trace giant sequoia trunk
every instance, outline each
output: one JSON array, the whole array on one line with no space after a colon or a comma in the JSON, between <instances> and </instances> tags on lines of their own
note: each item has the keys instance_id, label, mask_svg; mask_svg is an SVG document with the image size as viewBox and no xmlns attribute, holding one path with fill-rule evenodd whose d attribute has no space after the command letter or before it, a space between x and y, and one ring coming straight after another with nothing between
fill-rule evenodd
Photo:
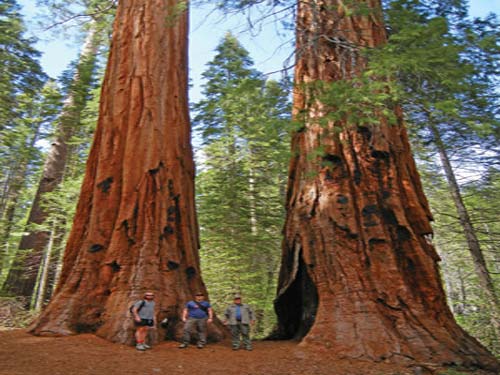
<instances>
[{"instance_id":1,"label":"giant sequoia trunk","mask_svg":"<svg viewBox=\"0 0 500 375\"><path fill-rule=\"evenodd\" d=\"M304 126L294 135L292 147L294 152L290 166L284 243L276 309L281 337L302 339L304 344L318 344L330 349L333 356L361 359L473 365L494 369L499 365L492 355L457 325L447 305L438 270L438 257L430 241L432 230L430 224L431 216L410 149L400 110L394 109L398 124L390 125L382 115L371 125L325 120L328 113L327 103L322 103L312 85L316 80L333 81L352 78L364 68L365 62L357 47L375 47L386 42L379 0L366 0L353 3L371 9L370 13L347 14L341 0L311 0L298 2L296 88L294 95L295 118L300 121L305 114Z\"/></svg>"},{"instance_id":2,"label":"giant sequoia trunk","mask_svg":"<svg viewBox=\"0 0 500 375\"><path fill-rule=\"evenodd\" d=\"M170 317L168 333L175 334L180 328L179 317L184 304L196 290L206 291L200 273L198 252L199 244L194 202L194 169L190 139L187 93L187 13L183 8L184 1L170 0L123 0L118 5L109 60L102 91L98 126L90 154L72 231L68 241L59 286L53 299L32 328L34 334L70 334L80 332L95 332L100 336L115 342L132 342L133 323L127 308L147 290L155 291L158 320ZM224 332L216 326L211 329L212 338L219 338Z\"/></svg>"}]
</instances>

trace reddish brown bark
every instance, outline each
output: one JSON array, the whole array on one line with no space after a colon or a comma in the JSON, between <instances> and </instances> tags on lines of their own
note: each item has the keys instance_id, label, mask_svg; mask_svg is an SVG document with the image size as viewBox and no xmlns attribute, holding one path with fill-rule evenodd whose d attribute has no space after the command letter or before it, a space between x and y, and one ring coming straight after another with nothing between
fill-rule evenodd
<instances>
[{"instance_id":1,"label":"reddish brown bark","mask_svg":"<svg viewBox=\"0 0 500 375\"><path fill-rule=\"evenodd\" d=\"M498 363L490 353L457 325L447 305L437 265L439 259L430 241L432 219L411 152L400 109L394 109L399 124L390 126L384 117L369 126L324 120L328 113L327 104L318 100L317 92L308 84L318 80L333 81L353 78L366 64L357 47L375 47L386 42L379 0L357 1L355 5L369 6L372 11L369 15L346 15L341 1L330 0L300 1L298 6L297 37L296 88L294 96L295 117L300 121L305 114L304 127L294 135L292 147L295 154L290 164L284 246L276 306L279 322L279 333L282 337L302 339L304 344L319 344L331 350L329 355L342 358L418 362L434 364L460 364L498 369ZM316 157L321 148L324 154Z\"/></svg>"},{"instance_id":2,"label":"reddish brown bark","mask_svg":"<svg viewBox=\"0 0 500 375\"><path fill-rule=\"evenodd\" d=\"M114 342L129 343L133 340L133 323L127 308L148 289L156 293L157 319L170 318L169 333L175 335L181 328L178 319L184 304L196 290L206 291L200 273L198 250L199 244L194 202L194 169L190 139L187 93L187 39L188 23L187 12L180 8L182 1L172 0L121 0L117 11L109 60L102 90L99 119L94 141L90 154L74 223L67 245L59 287L53 299L32 328L34 334L67 334L89 331ZM211 328L211 338L220 338L223 332L217 325Z\"/></svg>"}]
</instances>

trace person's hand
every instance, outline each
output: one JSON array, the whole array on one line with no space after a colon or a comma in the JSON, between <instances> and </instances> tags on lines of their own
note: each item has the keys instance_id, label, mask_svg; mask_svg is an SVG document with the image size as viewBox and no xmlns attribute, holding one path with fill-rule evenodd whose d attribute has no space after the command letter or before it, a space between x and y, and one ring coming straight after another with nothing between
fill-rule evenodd
<instances>
[{"instance_id":1,"label":"person's hand","mask_svg":"<svg viewBox=\"0 0 500 375\"><path fill-rule=\"evenodd\" d=\"M135 316L137 317L134 317L134 320L138 323L142 322L141 321L141 318L139 316Z\"/></svg>"},{"instance_id":2,"label":"person's hand","mask_svg":"<svg viewBox=\"0 0 500 375\"><path fill-rule=\"evenodd\" d=\"M256 321L255 320L251 320L250 324L251 322L251 325L254 325Z\"/></svg>"},{"instance_id":3,"label":"person's hand","mask_svg":"<svg viewBox=\"0 0 500 375\"><path fill-rule=\"evenodd\" d=\"M208 323L212 323L213 319L211 318L210 317L207 321Z\"/></svg>"},{"instance_id":4,"label":"person's hand","mask_svg":"<svg viewBox=\"0 0 500 375\"><path fill-rule=\"evenodd\" d=\"M184 317L182 317L182 321L185 322L186 322L187 319Z\"/></svg>"}]
</instances>

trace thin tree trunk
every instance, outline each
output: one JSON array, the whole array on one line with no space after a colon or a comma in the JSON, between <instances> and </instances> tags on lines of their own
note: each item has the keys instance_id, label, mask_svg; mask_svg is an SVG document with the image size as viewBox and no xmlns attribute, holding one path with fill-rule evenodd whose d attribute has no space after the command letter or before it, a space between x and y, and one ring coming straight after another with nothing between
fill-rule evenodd
<instances>
[{"instance_id":1,"label":"thin tree trunk","mask_svg":"<svg viewBox=\"0 0 500 375\"><path fill-rule=\"evenodd\" d=\"M455 315L456 311L455 310L455 302L457 299L457 294L454 285L455 284L451 273L443 272L444 281L448 306L450 307L450 311ZM447 269L448 261L446 252L442 251L443 252L439 252L442 262L443 269Z\"/></svg>"},{"instance_id":2,"label":"thin tree trunk","mask_svg":"<svg viewBox=\"0 0 500 375\"><path fill-rule=\"evenodd\" d=\"M459 313L463 314L466 313L467 301L467 292L465 284L465 280L466 276L463 273L462 269L460 268L459 267L458 272L460 291L460 296L459 300L460 302L460 306Z\"/></svg>"},{"instance_id":3,"label":"thin tree trunk","mask_svg":"<svg viewBox=\"0 0 500 375\"><path fill-rule=\"evenodd\" d=\"M398 123L390 126L387 119L375 113L373 124L359 124L328 120L329 108L318 98L318 91L313 84L317 81L349 80L365 68L365 60L356 46L375 47L386 42L379 0L356 1L353 6L369 7L370 12L348 13L342 1L330 0L298 1L297 26L297 58L295 72L294 117L305 125L293 137L286 206L287 214L277 300L275 305L278 316L278 334L285 338L302 339L303 345L320 345L333 357L412 363L459 364L495 369L500 368L495 358L473 338L457 325L447 305L437 265L439 259L430 241L432 230L430 225L431 215L411 152L400 108L393 109ZM323 155L318 156L318 150L323 150Z\"/></svg>"},{"instance_id":4,"label":"thin tree trunk","mask_svg":"<svg viewBox=\"0 0 500 375\"><path fill-rule=\"evenodd\" d=\"M497 337L500 337L500 307L498 298L480 246L480 244L466 207L462 198L461 192L445 147L442 140L438 129L430 120L428 125L433 135L434 141L437 148L446 177L449 189L459 217L460 224L463 230L468 246L469 251L472 257L476 274L478 276L479 282L486 296L490 310L490 321Z\"/></svg>"},{"instance_id":5,"label":"thin tree trunk","mask_svg":"<svg viewBox=\"0 0 500 375\"><path fill-rule=\"evenodd\" d=\"M2 185L2 193L0 199L0 218L4 218L7 205L8 204L9 190L10 183L13 175L13 171L16 169L12 167L8 169L7 173Z\"/></svg>"},{"instance_id":6,"label":"thin tree trunk","mask_svg":"<svg viewBox=\"0 0 500 375\"><path fill-rule=\"evenodd\" d=\"M249 173L249 199L250 211L249 209L250 215L250 223L251 231L252 235L256 236L257 234L257 228L256 207L256 203L255 182L254 173L252 168L250 168Z\"/></svg>"},{"instance_id":7,"label":"thin tree trunk","mask_svg":"<svg viewBox=\"0 0 500 375\"><path fill-rule=\"evenodd\" d=\"M56 225L54 224L50 233L49 241L45 250L40 268L38 281L37 286L34 297L32 300L32 305L34 309L38 311L42 308L44 300L44 295L46 294L46 290L48 283L49 272L51 263L51 260L54 244L55 231Z\"/></svg>"},{"instance_id":8,"label":"thin tree trunk","mask_svg":"<svg viewBox=\"0 0 500 375\"><path fill-rule=\"evenodd\" d=\"M63 223L59 223L53 230L54 236L53 250L51 258L51 262L49 266L47 278L47 286L44 293L43 298L43 302L44 304L51 299L57 286L62 267L63 259L64 247L63 249L66 233Z\"/></svg>"},{"instance_id":9,"label":"thin tree trunk","mask_svg":"<svg viewBox=\"0 0 500 375\"><path fill-rule=\"evenodd\" d=\"M79 122L80 112L83 108L82 106L75 107L75 92L71 91L65 102L56 135L46 159L43 171L26 226L33 224L43 224L48 216L48 212L41 203L44 194L55 190L62 182L69 154L69 142ZM25 297L29 307L35 287L41 261L50 236L49 231L45 230L29 229L27 234L23 236L20 242L17 255L3 287L3 293L13 295ZM80 57L80 66L87 64L90 59L95 64L96 45L94 40L95 36L95 22L90 29ZM73 82L76 87L79 83L81 78L78 69L73 78Z\"/></svg>"},{"instance_id":10,"label":"thin tree trunk","mask_svg":"<svg viewBox=\"0 0 500 375\"><path fill-rule=\"evenodd\" d=\"M149 290L156 292L157 321L170 317L168 332L178 336L182 330L180 319L183 306L197 291L206 291L200 274L198 229L194 201L194 171L187 98L188 76L187 60L188 14L183 10L184 0L125 0L119 2L115 21L111 50L102 90L99 119L87 166L73 227L67 243L60 283L52 300L30 331L36 334L70 334L80 332L94 332L99 336L115 342L133 343L134 326L127 308ZM220 339L225 332L221 325L215 324L208 329L211 339ZM163 332L155 337L165 337Z\"/></svg>"}]
</instances>

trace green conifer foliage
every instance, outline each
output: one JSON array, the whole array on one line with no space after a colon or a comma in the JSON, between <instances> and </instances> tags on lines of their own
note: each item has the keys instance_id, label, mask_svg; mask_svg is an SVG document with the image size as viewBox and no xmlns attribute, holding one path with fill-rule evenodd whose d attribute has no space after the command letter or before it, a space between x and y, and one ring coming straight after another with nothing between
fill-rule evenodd
<instances>
[{"instance_id":1,"label":"green conifer foliage","mask_svg":"<svg viewBox=\"0 0 500 375\"><path fill-rule=\"evenodd\" d=\"M37 96L23 94L17 96L17 109L21 116L8 123L15 125L2 139L3 144L8 147L1 147L0 154L2 172L4 176L1 200L2 204L2 219L0 223L1 238L0 267L1 272L0 283L4 278L23 232L33 192L37 183L43 160L43 146L52 132L52 123L59 113L61 102L61 97L55 82L49 81Z\"/></svg>"},{"instance_id":2,"label":"green conifer foliage","mask_svg":"<svg viewBox=\"0 0 500 375\"><path fill-rule=\"evenodd\" d=\"M26 38L24 34L26 30L19 11L19 7L16 1L2 0L0 4L0 72L0 236L0 269L3 276L11 260L11 256L20 235L20 224L25 217L27 194L35 182L40 168L41 152L39 141L45 138L51 130L50 123L57 112L59 98L54 83L46 83L48 77L43 73L38 60L40 54L33 46L36 40Z\"/></svg>"},{"instance_id":3,"label":"green conifer foliage","mask_svg":"<svg viewBox=\"0 0 500 375\"><path fill-rule=\"evenodd\" d=\"M374 112L392 116L387 109L398 103L403 105L412 137L413 149L418 151L418 157L435 217L435 242L443 259L442 266L451 305L458 320L494 351L498 352L498 339L491 325L495 320L495 307L485 299L484 286L480 287L473 260L467 249L469 245L464 236L464 229L458 214L456 205L451 198L450 190L461 196L482 251L494 286L498 294L498 238L494 236L499 215L488 216L499 196L488 176L495 176L498 169L499 105L500 39L498 19L493 15L472 20L468 15L468 3L461 0L383 0L389 43L382 48L365 51L369 58L369 67L361 78L348 82L341 81L326 85L321 82L314 83L326 93L322 101L334 109L326 120L346 118L353 123L372 124ZM437 152L450 161L451 167L447 170L448 180L455 178L459 183L454 187L443 179L443 171L435 165ZM221 8L244 10L253 5L260 5L261 1L223 1ZM350 12L364 12L356 1L347 1L343 3ZM480 204L483 188L488 191L489 206ZM292 4L280 1L266 3L272 7ZM432 164L432 174L426 170ZM473 175L477 181L470 181Z\"/></svg>"},{"instance_id":4,"label":"green conifer foliage","mask_svg":"<svg viewBox=\"0 0 500 375\"><path fill-rule=\"evenodd\" d=\"M8 131L9 127L8 125L17 114L16 96L21 93L32 94L40 90L46 80L38 61L40 54L33 46L36 40L27 38L24 35L26 29L21 18L19 6L15 0L0 0L0 65L2 68L0 71L0 131L2 131L1 137L4 137L4 131Z\"/></svg>"},{"instance_id":5,"label":"green conifer foliage","mask_svg":"<svg viewBox=\"0 0 500 375\"><path fill-rule=\"evenodd\" d=\"M498 280L495 276L496 268L494 227L498 224L498 219L488 215L488 204L481 202L480 193L489 179L485 177L497 173L499 121L498 115L499 93L497 89L500 70L500 37L498 20L492 15L482 19L468 18L466 2L460 1L413 1L399 0L387 2L390 37L387 47L371 54L372 73L390 77L391 91L403 104L409 121L414 143L419 145L419 157L428 195L435 218L435 242L443 261L443 274L450 304L458 321L493 351L498 353L499 318L498 303ZM498 191L490 187L490 205L498 200ZM437 155L441 161L441 167L435 167ZM427 170L430 165L433 171L430 175ZM487 229L490 235L482 234ZM488 227L482 224L486 220Z\"/></svg>"},{"instance_id":6,"label":"green conifer foliage","mask_svg":"<svg viewBox=\"0 0 500 375\"><path fill-rule=\"evenodd\" d=\"M288 134L286 130L290 112L286 84L267 80L252 68L252 62L247 52L231 34L227 34L216 49L217 53L203 76L206 81L204 92L205 98L193 106L196 113L194 120L203 145L198 151L197 199L201 239L201 261L205 279L215 308L220 314L231 301L233 292L242 292L245 302L252 304L257 312L259 324L255 333L262 335L269 331L274 320L272 302L275 292L280 253L281 231L284 216L283 205L283 195L288 157Z\"/></svg>"}]
</instances>

